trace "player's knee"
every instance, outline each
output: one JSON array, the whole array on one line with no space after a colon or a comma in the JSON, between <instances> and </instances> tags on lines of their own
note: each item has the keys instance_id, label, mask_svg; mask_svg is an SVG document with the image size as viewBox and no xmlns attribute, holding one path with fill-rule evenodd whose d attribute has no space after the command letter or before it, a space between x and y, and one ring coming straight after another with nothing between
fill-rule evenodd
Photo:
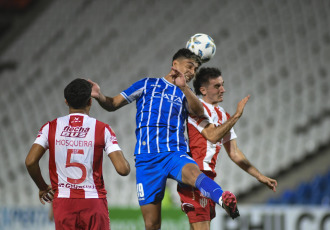
<instances>
[{"instance_id":1,"label":"player's knee","mask_svg":"<svg viewBox=\"0 0 330 230\"><path fill-rule=\"evenodd\" d=\"M196 164L188 164L184 166L182 170L182 179L183 183L193 186L195 186L195 182L197 178L202 172L201 172Z\"/></svg>"},{"instance_id":2,"label":"player's knee","mask_svg":"<svg viewBox=\"0 0 330 230\"><path fill-rule=\"evenodd\" d=\"M161 226L161 224L156 222L148 221L146 221L145 224L145 229L148 230L159 230Z\"/></svg>"}]
</instances>

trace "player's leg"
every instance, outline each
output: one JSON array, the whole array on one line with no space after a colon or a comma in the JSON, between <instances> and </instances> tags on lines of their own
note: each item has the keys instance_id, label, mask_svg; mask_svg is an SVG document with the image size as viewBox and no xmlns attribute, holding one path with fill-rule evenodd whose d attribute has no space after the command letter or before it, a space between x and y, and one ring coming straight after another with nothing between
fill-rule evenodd
<instances>
[{"instance_id":1,"label":"player's leg","mask_svg":"<svg viewBox=\"0 0 330 230\"><path fill-rule=\"evenodd\" d=\"M189 155L184 152L177 152L172 154L172 168L170 176L176 180L183 183L197 188L201 191L203 195L211 199L218 204L222 205L221 196L223 191L222 191L221 187L199 170L199 168L197 164Z\"/></svg>"},{"instance_id":2,"label":"player's leg","mask_svg":"<svg viewBox=\"0 0 330 230\"><path fill-rule=\"evenodd\" d=\"M172 172L172 177L178 181L188 185L193 186L199 189L203 195L211 199L216 203L223 207L226 211L233 219L240 215L239 214L236 203L237 203L236 198L232 193L228 192L225 193L226 196L222 197L223 191L221 187L211 179L199 170L197 163L190 157L186 153L178 152L178 154L173 154L172 161L175 161L174 166ZM179 169L181 170L178 174L177 171ZM173 175L177 175L174 178ZM226 202L221 202L224 200Z\"/></svg>"},{"instance_id":3,"label":"player's leg","mask_svg":"<svg viewBox=\"0 0 330 230\"><path fill-rule=\"evenodd\" d=\"M185 212L189 220L191 230L210 230L210 220L215 217L215 205L213 201L203 196L199 190L191 186L184 185L179 182L177 189L181 202L182 211Z\"/></svg>"},{"instance_id":4,"label":"player's leg","mask_svg":"<svg viewBox=\"0 0 330 230\"><path fill-rule=\"evenodd\" d=\"M194 186L200 190L203 195L211 199L215 202L222 206L226 211L233 219L239 216L239 212L237 208L237 201L235 195L228 191L224 193L221 187L211 179L199 170L198 166L192 163L187 163L182 169L182 182L189 185Z\"/></svg>"},{"instance_id":5,"label":"player's leg","mask_svg":"<svg viewBox=\"0 0 330 230\"><path fill-rule=\"evenodd\" d=\"M202 174L202 173L197 165L193 163L188 163L184 165L182 169L182 182L185 184L195 187L195 183L199 175Z\"/></svg>"},{"instance_id":6,"label":"player's leg","mask_svg":"<svg viewBox=\"0 0 330 230\"><path fill-rule=\"evenodd\" d=\"M157 230L161 228L161 202L157 202L159 203L153 203L141 206L140 207L144 220L146 230Z\"/></svg>"},{"instance_id":7,"label":"player's leg","mask_svg":"<svg viewBox=\"0 0 330 230\"><path fill-rule=\"evenodd\" d=\"M193 186L197 188L201 191L203 195L211 199L215 202L221 205L222 205L221 196L223 192L222 188L216 183L199 170L199 167L195 164L191 163L187 163L182 169L182 182L191 186Z\"/></svg>"},{"instance_id":8,"label":"player's leg","mask_svg":"<svg viewBox=\"0 0 330 230\"><path fill-rule=\"evenodd\" d=\"M160 229L161 225L161 202L164 196L165 188L166 184L167 176L163 169L160 158L163 155L154 153L156 154L141 154L137 155L135 159L136 173L136 182L137 194L140 207L144 219L145 225L145 229Z\"/></svg>"}]
</instances>

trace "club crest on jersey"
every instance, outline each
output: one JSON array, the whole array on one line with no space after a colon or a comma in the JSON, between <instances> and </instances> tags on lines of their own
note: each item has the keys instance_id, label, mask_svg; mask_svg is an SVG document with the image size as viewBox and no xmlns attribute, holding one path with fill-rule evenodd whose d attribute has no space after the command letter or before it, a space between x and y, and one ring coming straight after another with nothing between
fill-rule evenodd
<instances>
[{"instance_id":1,"label":"club crest on jersey","mask_svg":"<svg viewBox=\"0 0 330 230\"><path fill-rule=\"evenodd\" d=\"M90 128L77 127L65 126L60 136L68 137L85 138L87 135Z\"/></svg>"},{"instance_id":2,"label":"club crest on jersey","mask_svg":"<svg viewBox=\"0 0 330 230\"><path fill-rule=\"evenodd\" d=\"M164 99L167 99L168 102L178 105L181 105L182 103L182 101L181 97L175 95L169 94L163 93L165 94L163 94L159 92L154 92L153 95L153 97L157 98L161 98L163 96Z\"/></svg>"},{"instance_id":3,"label":"club crest on jersey","mask_svg":"<svg viewBox=\"0 0 330 230\"><path fill-rule=\"evenodd\" d=\"M118 143L117 140L116 136L111 136L110 139L111 142L117 144Z\"/></svg>"},{"instance_id":4,"label":"club crest on jersey","mask_svg":"<svg viewBox=\"0 0 330 230\"><path fill-rule=\"evenodd\" d=\"M40 137L42 135L42 131L39 131L37 137Z\"/></svg>"}]
</instances>

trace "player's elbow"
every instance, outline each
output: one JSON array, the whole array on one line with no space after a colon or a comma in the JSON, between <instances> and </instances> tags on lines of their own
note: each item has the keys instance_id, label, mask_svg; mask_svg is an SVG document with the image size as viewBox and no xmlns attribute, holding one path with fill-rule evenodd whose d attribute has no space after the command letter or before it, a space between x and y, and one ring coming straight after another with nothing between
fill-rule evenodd
<instances>
[{"instance_id":1,"label":"player's elbow","mask_svg":"<svg viewBox=\"0 0 330 230\"><path fill-rule=\"evenodd\" d=\"M117 173L122 176L126 176L129 175L130 171L130 166L127 162L126 164L116 169Z\"/></svg>"},{"instance_id":2,"label":"player's elbow","mask_svg":"<svg viewBox=\"0 0 330 230\"><path fill-rule=\"evenodd\" d=\"M208 139L212 144L215 144L219 141L215 138L212 138Z\"/></svg>"},{"instance_id":3,"label":"player's elbow","mask_svg":"<svg viewBox=\"0 0 330 230\"><path fill-rule=\"evenodd\" d=\"M117 110L118 109L112 106L106 105L101 105L102 108L109 112L112 112Z\"/></svg>"},{"instance_id":4,"label":"player's elbow","mask_svg":"<svg viewBox=\"0 0 330 230\"><path fill-rule=\"evenodd\" d=\"M207 140L213 144L215 144L219 141L218 140L216 137L217 136L215 136L210 133L204 133L204 135L203 135Z\"/></svg>"},{"instance_id":5,"label":"player's elbow","mask_svg":"<svg viewBox=\"0 0 330 230\"><path fill-rule=\"evenodd\" d=\"M197 117L201 118L205 117L204 113L204 109L201 103L200 102L200 107L199 105L197 106L193 106L189 108L189 113Z\"/></svg>"},{"instance_id":6,"label":"player's elbow","mask_svg":"<svg viewBox=\"0 0 330 230\"><path fill-rule=\"evenodd\" d=\"M200 110L195 111L195 115L200 118L202 118L206 115L204 115L204 110L202 109L203 110L198 109Z\"/></svg>"},{"instance_id":7,"label":"player's elbow","mask_svg":"<svg viewBox=\"0 0 330 230\"><path fill-rule=\"evenodd\" d=\"M32 167L36 164L36 161L31 157L27 156L25 160L25 164L27 169L31 168Z\"/></svg>"}]
</instances>

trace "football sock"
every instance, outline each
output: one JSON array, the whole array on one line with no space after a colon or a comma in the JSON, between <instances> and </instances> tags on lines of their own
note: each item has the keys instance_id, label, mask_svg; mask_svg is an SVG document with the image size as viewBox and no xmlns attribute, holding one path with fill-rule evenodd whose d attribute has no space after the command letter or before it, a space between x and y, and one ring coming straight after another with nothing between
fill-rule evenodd
<instances>
[{"instance_id":1,"label":"football sock","mask_svg":"<svg viewBox=\"0 0 330 230\"><path fill-rule=\"evenodd\" d=\"M211 179L208 177L203 173L201 173L197 178L195 184L195 186L199 189L202 194L208 198L212 199L212 200L220 205L222 205L222 199L220 199L222 195L223 191L221 187Z\"/></svg>"}]
</instances>

